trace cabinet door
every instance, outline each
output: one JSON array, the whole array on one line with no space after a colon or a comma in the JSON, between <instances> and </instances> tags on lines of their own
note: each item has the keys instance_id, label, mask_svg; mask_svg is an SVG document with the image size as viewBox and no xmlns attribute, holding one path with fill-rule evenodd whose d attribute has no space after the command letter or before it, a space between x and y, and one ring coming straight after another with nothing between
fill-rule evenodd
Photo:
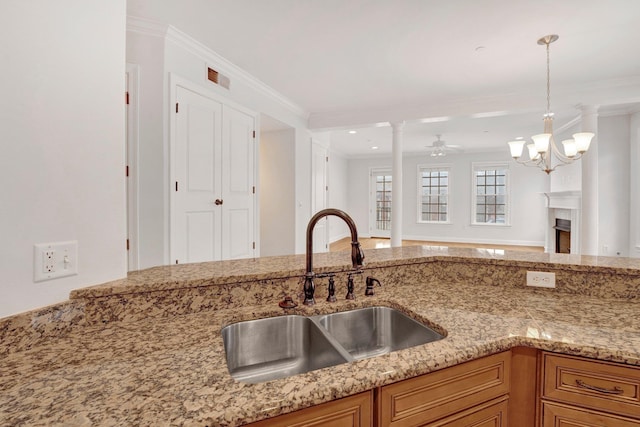
<instances>
[{"instance_id":1,"label":"cabinet door","mask_svg":"<svg viewBox=\"0 0 640 427\"><path fill-rule=\"evenodd\" d=\"M253 427L304 427L320 426L343 427L368 427L373 426L373 415L372 391L368 391L363 393L326 403L273 418L254 423L248 426Z\"/></svg>"},{"instance_id":2,"label":"cabinet door","mask_svg":"<svg viewBox=\"0 0 640 427\"><path fill-rule=\"evenodd\" d=\"M431 423L490 400L506 395L509 391L511 353L508 351L465 363L418 377L382 387L379 402L380 426L409 427Z\"/></svg>"},{"instance_id":3,"label":"cabinet door","mask_svg":"<svg viewBox=\"0 0 640 427\"><path fill-rule=\"evenodd\" d=\"M640 422L630 419L583 408L579 408L548 402L543 402L542 427L640 427Z\"/></svg>"}]
</instances>

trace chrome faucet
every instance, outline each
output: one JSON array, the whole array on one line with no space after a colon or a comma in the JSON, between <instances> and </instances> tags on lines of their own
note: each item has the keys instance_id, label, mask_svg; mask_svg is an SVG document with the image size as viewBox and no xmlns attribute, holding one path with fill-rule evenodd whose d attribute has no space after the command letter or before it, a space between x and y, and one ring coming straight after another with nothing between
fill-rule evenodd
<instances>
[{"instance_id":1,"label":"chrome faucet","mask_svg":"<svg viewBox=\"0 0 640 427\"><path fill-rule=\"evenodd\" d=\"M313 256L313 231L316 224L321 218L331 215L337 216L345 221L349 228L351 233L352 247L351 253L352 265L354 269L360 269L363 265L364 254L358 241L357 230L355 223L350 216L341 210L329 208L319 211L309 221L306 234L306 269L304 287L303 286L305 297L303 304L308 305L314 305L315 301L314 297L315 287L313 280L315 276L312 266Z\"/></svg>"}]
</instances>

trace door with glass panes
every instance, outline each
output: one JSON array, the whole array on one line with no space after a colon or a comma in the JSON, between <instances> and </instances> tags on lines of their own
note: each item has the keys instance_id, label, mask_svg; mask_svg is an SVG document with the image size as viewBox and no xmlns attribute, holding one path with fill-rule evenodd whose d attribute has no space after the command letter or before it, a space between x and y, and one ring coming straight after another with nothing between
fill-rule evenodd
<instances>
[{"instance_id":1,"label":"door with glass panes","mask_svg":"<svg viewBox=\"0 0 640 427\"><path fill-rule=\"evenodd\" d=\"M379 169L371 171L371 185L370 210L370 231L371 237L390 237L392 215L391 208L392 174L390 169Z\"/></svg>"}]
</instances>

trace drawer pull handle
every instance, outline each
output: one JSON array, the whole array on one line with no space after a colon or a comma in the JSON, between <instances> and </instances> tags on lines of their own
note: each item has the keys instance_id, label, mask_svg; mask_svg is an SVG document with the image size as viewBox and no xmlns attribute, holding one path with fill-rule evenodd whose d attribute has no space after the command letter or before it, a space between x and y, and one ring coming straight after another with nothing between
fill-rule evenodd
<instances>
[{"instance_id":1,"label":"drawer pull handle","mask_svg":"<svg viewBox=\"0 0 640 427\"><path fill-rule=\"evenodd\" d=\"M617 387L617 386L612 389L607 389L587 384L581 380L576 380L576 383L578 387L587 389L595 391L606 394L611 394L618 395L624 393L624 392L621 388Z\"/></svg>"}]
</instances>

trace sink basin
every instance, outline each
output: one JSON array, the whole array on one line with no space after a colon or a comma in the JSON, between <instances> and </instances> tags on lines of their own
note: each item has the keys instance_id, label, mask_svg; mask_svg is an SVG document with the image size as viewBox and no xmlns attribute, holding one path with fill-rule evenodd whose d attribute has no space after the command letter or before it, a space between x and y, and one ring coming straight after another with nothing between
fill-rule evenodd
<instances>
[{"instance_id":1,"label":"sink basin","mask_svg":"<svg viewBox=\"0 0 640 427\"><path fill-rule=\"evenodd\" d=\"M386 307L371 307L335 313L326 315L316 316L317 321L356 359L361 359L375 356L439 340L445 337L444 336L407 316L398 310Z\"/></svg>"},{"instance_id":2,"label":"sink basin","mask_svg":"<svg viewBox=\"0 0 640 427\"><path fill-rule=\"evenodd\" d=\"M333 343L324 330L310 318L296 315L283 316L240 322L224 327L222 332L228 367L231 376L239 381L250 383L257 383L290 376L351 361L349 354Z\"/></svg>"},{"instance_id":3,"label":"sink basin","mask_svg":"<svg viewBox=\"0 0 640 427\"><path fill-rule=\"evenodd\" d=\"M288 315L241 322L229 325L221 329L229 372L235 380L250 383L257 383L286 377L356 360L375 356L442 339L444 336L414 320L397 310L385 307L371 307L310 317Z\"/></svg>"}]
</instances>

